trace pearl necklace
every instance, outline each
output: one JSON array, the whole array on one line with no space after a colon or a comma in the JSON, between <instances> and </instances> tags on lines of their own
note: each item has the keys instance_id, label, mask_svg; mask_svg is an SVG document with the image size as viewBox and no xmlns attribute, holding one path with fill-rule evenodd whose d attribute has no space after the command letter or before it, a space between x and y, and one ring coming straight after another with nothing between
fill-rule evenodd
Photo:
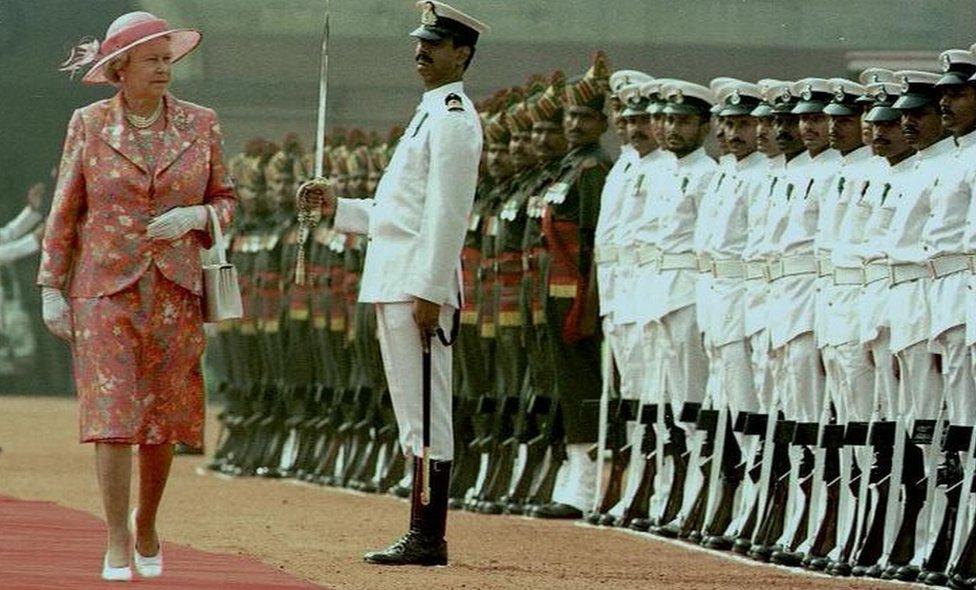
<instances>
[{"instance_id":1,"label":"pearl necklace","mask_svg":"<svg viewBox=\"0 0 976 590\"><path fill-rule=\"evenodd\" d=\"M126 120L134 127L138 129L145 129L150 127L158 121L163 111L163 102L161 99L156 109L148 117L143 117L137 114L130 112L126 112L125 115Z\"/></svg>"}]
</instances>

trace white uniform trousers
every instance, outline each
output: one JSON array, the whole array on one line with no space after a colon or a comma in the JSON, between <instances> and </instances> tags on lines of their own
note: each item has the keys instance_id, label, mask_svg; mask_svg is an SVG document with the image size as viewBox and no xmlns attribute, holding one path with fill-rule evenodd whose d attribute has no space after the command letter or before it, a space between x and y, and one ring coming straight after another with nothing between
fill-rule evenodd
<instances>
[{"instance_id":1,"label":"white uniform trousers","mask_svg":"<svg viewBox=\"0 0 976 590\"><path fill-rule=\"evenodd\" d=\"M644 361L641 339L641 332L636 323L612 325L606 333L613 332L612 349L620 376L620 394L623 399L642 400ZM610 514L614 516L621 516L631 503L642 479L645 460L641 448L646 428L638 420L627 423L627 441L632 446L624 490L620 501L611 509ZM638 408L638 417L642 414Z\"/></svg>"},{"instance_id":2,"label":"white uniform trousers","mask_svg":"<svg viewBox=\"0 0 976 590\"><path fill-rule=\"evenodd\" d=\"M938 465L940 453L939 446L941 427L939 420L943 402L942 379L937 369L927 341L922 341L911 345L895 353L899 369L899 400L904 423L910 434L915 420L936 420L935 443L922 446L925 476L926 480L925 503L916 520L915 551L911 563L918 566L927 555L925 551L933 518L933 508L935 492L935 471ZM898 520L895 530L900 526L903 506L898 508Z\"/></svg>"},{"instance_id":3,"label":"white uniform trousers","mask_svg":"<svg viewBox=\"0 0 976 590\"><path fill-rule=\"evenodd\" d=\"M408 302L376 303L377 329L387 382L398 425L401 448L409 455L421 457L423 445L422 396L422 339L418 327L413 318L413 302ZM442 345L435 335L431 340L431 459L446 461L453 461L452 388L452 355L450 349ZM440 324L446 335L450 333L454 308L443 305L440 315Z\"/></svg>"}]
</instances>

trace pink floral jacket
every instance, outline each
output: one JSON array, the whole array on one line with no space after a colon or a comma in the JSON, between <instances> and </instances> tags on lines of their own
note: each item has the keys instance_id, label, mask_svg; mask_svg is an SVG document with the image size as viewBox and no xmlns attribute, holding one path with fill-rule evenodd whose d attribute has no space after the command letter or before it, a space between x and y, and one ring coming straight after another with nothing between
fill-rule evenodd
<instances>
[{"instance_id":1,"label":"pink floral jacket","mask_svg":"<svg viewBox=\"0 0 976 590\"><path fill-rule=\"evenodd\" d=\"M134 284L154 263L167 278L198 295L201 291L200 248L211 247L209 232L193 231L174 241L151 240L146 237L146 227L155 216L175 207L205 204L213 205L223 226L229 225L235 205L234 189L222 159L222 140L216 115L212 110L164 95L167 124L154 175L149 172L133 130L125 124L121 93L75 111L69 124L59 175L43 243L37 284L62 289L70 297L90 298L114 294Z\"/></svg>"}]
</instances>

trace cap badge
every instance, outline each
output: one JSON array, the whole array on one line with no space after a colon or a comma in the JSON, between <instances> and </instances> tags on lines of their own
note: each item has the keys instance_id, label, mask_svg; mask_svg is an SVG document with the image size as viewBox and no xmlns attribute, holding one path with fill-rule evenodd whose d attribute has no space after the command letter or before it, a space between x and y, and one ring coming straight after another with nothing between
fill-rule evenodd
<instances>
[{"instance_id":1,"label":"cap badge","mask_svg":"<svg viewBox=\"0 0 976 590\"><path fill-rule=\"evenodd\" d=\"M836 102L843 102L845 98L845 93L843 87L837 86L834 91L834 98Z\"/></svg>"},{"instance_id":2,"label":"cap badge","mask_svg":"<svg viewBox=\"0 0 976 590\"><path fill-rule=\"evenodd\" d=\"M901 81L901 90L903 93L907 93L909 91L910 87L908 76L902 76Z\"/></svg>"},{"instance_id":3,"label":"cap badge","mask_svg":"<svg viewBox=\"0 0 976 590\"><path fill-rule=\"evenodd\" d=\"M735 105L740 104L741 100L741 96L738 89L734 89L731 94L729 98L730 104Z\"/></svg>"},{"instance_id":4,"label":"cap badge","mask_svg":"<svg viewBox=\"0 0 976 590\"><path fill-rule=\"evenodd\" d=\"M813 94L813 89L811 84L807 84L802 91L801 96L804 101L811 101Z\"/></svg>"},{"instance_id":5,"label":"cap badge","mask_svg":"<svg viewBox=\"0 0 976 590\"><path fill-rule=\"evenodd\" d=\"M952 65L950 57L947 53L940 56L941 67L943 72L948 72L951 68Z\"/></svg>"},{"instance_id":6,"label":"cap badge","mask_svg":"<svg viewBox=\"0 0 976 590\"><path fill-rule=\"evenodd\" d=\"M779 102L790 102L791 96L789 89L784 87L781 91L778 98Z\"/></svg>"},{"instance_id":7,"label":"cap badge","mask_svg":"<svg viewBox=\"0 0 976 590\"><path fill-rule=\"evenodd\" d=\"M422 13L421 18L421 24L425 26L436 26L438 19L437 15L435 11L433 3L428 2L425 7Z\"/></svg>"},{"instance_id":8,"label":"cap badge","mask_svg":"<svg viewBox=\"0 0 976 590\"><path fill-rule=\"evenodd\" d=\"M875 99L879 102L888 102L888 95L884 87L882 87L875 96Z\"/></svg>"},{"instance_id":9,"label":"cap badge","mask_svg":"<svg viewBox=\"0 0 976 590\"><path fill-rule=\"evenodd\" d=\"M678 89L675 92L672 98L672 101L677 104L682 104L684 101L684 95L682 90Z\"/></svg>"}]
</instances>

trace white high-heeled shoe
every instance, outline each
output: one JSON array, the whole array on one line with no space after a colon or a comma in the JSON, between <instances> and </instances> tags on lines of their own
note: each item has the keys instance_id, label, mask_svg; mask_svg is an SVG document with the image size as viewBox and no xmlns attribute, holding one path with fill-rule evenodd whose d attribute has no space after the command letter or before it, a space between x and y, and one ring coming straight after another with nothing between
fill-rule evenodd
<instances>
[{"instance_id":1,"label":"white high-heeled shoe","mask_svg":"<svg viewBox=\"0 0 976 590\"><path fill-rule=\"evenodd\" d=\"M106 552L103 561L103 567L101 575L101 579L108 581L132 581L132 570L130 566L118 567L109 566L108 555Z\"/></svg>"},{"instance_id":2,"label":"white high-heeled shoe","mask_svg":"<svg viewBox=\"0 0 976 590\"><path fill-rule=\"evenodd\" d=\"M134 508L130 515L130 528L132 532L133 544L133 559L136 571L140 577L149 578L160 577L163 572L163 561L161 541L156 555L150 557L142 556L136 547L136 515L139 508Z\"/></svg>"}]
</instances>

